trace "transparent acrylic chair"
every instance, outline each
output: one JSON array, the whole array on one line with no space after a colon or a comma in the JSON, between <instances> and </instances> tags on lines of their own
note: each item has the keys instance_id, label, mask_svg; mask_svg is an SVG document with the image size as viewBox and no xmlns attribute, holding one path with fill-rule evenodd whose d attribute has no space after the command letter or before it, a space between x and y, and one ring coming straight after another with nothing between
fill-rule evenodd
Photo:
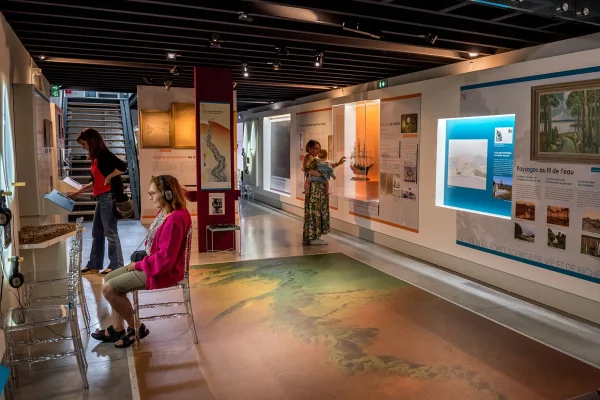
<instances>
[{"instance_id":1,"label":"transparent acrylic chair","mask_svg":"<svg viewBox=\"0 0 600 400\"><path fill-rule=\"evenodd\" d=\"M64 286L70 280L75 280L77 288L78 300L78 304L81 310L86 330L89 335L90 331L90 322L91 318L87 304L81 273L83 242L83 217L76 219L76 234L74 240L78 245L78 252L74 267L67 271L64 268L58 269L31 272L24 274L23 295L24 293L23 303L26 307L42 303L66 303L67 295L41 296L37 296L36 289L47 288L52 285L60 285Z\"/></svg>"},{"instance_id":2,"label":"transparent acrylic chair","mask_svg":"<svg viewBox=\"0 0 600 400\"><path fill-rule=\"evenodd\" d=\"M5 337L6 349L3 364L11 369L11 376L7 386L9 394L15 389L17 367L21 365L29 365L42 362L60 359L71 356L76 356L78 365L85 389L89 388L87 377L88 365L81 337L76 304L77 300L77 283L75 279L69 279L65 304L57 305L26 306L17 308L9 308L2 313L2 327ZM66 341L73 341L73 350L47 354L40 356L21 358L17 358L17 352L19 348L30 348L34 346L62 343ZM35 339L17 340L17 335L28 336L35 328L47 327L55 336L45 339ZM77 268L78 252L80 251L78 243L73 241L69 254L69 272ZM70 326L71 336L64 336L56 334L53 327L67 322Z\"/></svg>"},{"instance_id":3,"label":"transparent acrylic chair","mask_svg":"<svg viewBox=\"0 0 600 400\"><path fill-rule=\"evenodd\" d=\"M185 252L185 261L184 278L174 286L168 288L148 291L153 293L172 290L181 288L183 295L183 301L159 303L149 303L140 305L138 291L133 291L134 309L134 320L136 328L135 332L136 338L135 345L138 349L140 343L138 326L140 322L184 317L188 317L188 322L193 335L194 343L197 344L198 340L194 322L191 301L189 279L189 275L190 253L191 249L193 228L191 226L187 233ZM140 309L149 309L169 307L179 306L184 305L187 311L183 313L175 313L143 317L140 317Z\"/></svg>"}]
</instances>

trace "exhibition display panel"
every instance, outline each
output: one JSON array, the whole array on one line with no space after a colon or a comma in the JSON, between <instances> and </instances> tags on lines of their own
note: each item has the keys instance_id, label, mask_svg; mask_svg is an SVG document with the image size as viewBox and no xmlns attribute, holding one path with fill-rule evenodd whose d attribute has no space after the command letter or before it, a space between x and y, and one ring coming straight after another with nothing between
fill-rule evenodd
<instances>
[{"instance_id":1,"label":"exhibition display panel","mask_svg":"<svg viewBox=\"0 0 600 400\"><path fill-rule=\"evenodd\" d=\"M290 114L263 118L262 144L263 178L264 189L270 191L286 196L290 196L291 175L290 160L291 154L290 131Z\"/></svg>"}]
</instances>

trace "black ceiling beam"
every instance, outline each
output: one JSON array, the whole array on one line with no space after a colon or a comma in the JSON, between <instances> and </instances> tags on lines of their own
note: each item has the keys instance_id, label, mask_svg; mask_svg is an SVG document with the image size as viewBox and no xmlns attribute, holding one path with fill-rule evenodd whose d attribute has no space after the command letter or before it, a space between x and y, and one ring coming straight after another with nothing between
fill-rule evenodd
<instances>
[{"instance_id":1,"label":"black ceiling beam","mask_svg":"<svg viewBox=\"0 0 600 400\"><path fill-rule=\"evenodd\" d=\"M463 58L455 51L359 38L348 36L342 29L335 29L339 34L333 32L330 26L324 25L320 27L319 32L309 32L302 29L301 24L286 23L284 27L278 28L265 26L259 27L254 24L243 24L236 18L231 22L219 20L218 13L207 11L198 14L198 18L192 18L189 11L163 5L155 5L151 12L140 12L139 6L134 3L118 2L119 6L112 10L105 7L98 7L82 6L80 0L64 0L59 3L51 3L43 1L32 1L22 0L18 2L7 0L3 2L3 11L31 16L37 16L44 20L49 18L56 20L76 19L81 22L86 20L86 24L96 22L105 25L126 25L130 27L150 27L154 30L183 31L210 34L215 32L223 34L235 34L257 38L277 38L281 40L289 39L299 42L307 42L325 46L330 45L383 50L404 53L411 53L454 60ZM78 10L71 15L67 14L68 7ZM180 15L176 15L176 10L180 10Z\"/></svg>"}]
</instances>

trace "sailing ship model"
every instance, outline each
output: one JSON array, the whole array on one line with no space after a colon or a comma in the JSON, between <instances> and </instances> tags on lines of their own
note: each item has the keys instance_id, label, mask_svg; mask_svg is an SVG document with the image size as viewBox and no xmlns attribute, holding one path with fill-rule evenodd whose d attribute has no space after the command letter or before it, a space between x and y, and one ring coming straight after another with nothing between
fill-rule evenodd
<instances>
[{"instance_id":1,"label":"sailing ship model","mask_svg":"<svg viewBox=\"0 0 600 400\"><path fill-rule=\"evenodd\" d=\"M367 177L369 171L374 165L374 160L370 153L366 151L366 144L358 140L355 143L353 151L351 155L351 160L350 167L353 172L355 176L351 178L352 180L365 181L371 180Z\"/></svg>"}]
</instances>

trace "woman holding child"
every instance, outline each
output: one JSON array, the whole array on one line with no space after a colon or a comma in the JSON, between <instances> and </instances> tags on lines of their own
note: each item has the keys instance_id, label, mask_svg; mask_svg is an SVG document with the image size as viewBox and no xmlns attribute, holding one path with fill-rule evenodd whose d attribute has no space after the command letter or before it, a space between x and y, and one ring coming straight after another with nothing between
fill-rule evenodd
<instances>
[{"instance_id":1,"label":"woman holding child","mask_svg":"<svg viewBox=\"0 0 600 400\"><path fill-rule=\"evenodd\" d=\"M319 237L330 232L330 227L328 181L329 176L335 178L332 169L340 165L345 162L346 158L342 157L339 162L330 164L326 161L327 155L326 150L321 154L321 147L320 143L314 140L310 140L306 146L306 155L303 162L303 169L307 183L305 183L305 194L304 217L303 240L304 244L323 245L328 244ZM323 156L321 160L316 160L319 155Z\"/></svg>"}]
</instances>

